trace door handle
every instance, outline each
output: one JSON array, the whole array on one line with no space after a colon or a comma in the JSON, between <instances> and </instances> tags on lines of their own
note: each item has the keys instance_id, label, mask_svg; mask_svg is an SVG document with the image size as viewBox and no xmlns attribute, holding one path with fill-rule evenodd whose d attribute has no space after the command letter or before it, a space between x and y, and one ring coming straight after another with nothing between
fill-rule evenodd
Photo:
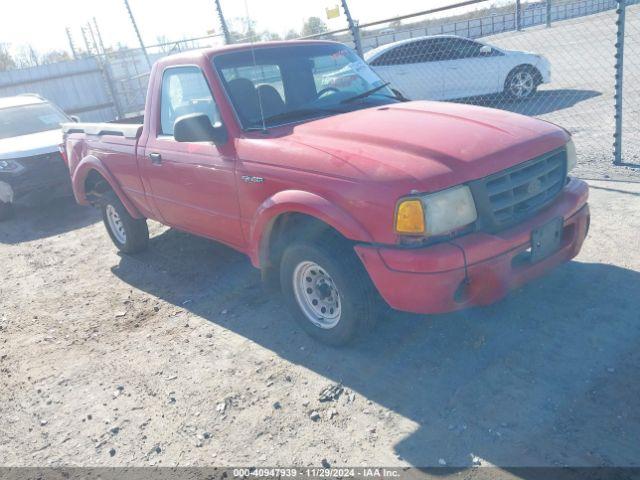
<instances>
[{"instance_id":1,"label":"door handle","mask_svg":"<svg viewBox=\"0 0 640 480\"><path fill-rule=\"evenodd\" d=\"M149 153L148 156L151 161L151 163L155 165L159 165L162 163L162 159L161 154L157 153Z\"/></svg>"}]
</instances>

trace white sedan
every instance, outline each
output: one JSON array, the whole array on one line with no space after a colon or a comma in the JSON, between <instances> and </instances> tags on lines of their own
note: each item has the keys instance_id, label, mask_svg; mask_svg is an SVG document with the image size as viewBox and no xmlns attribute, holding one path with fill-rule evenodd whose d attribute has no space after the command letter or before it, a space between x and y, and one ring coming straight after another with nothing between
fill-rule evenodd
<instances>
[{"instance_id":1,"label":"white sedan","mask_svg":"<svg viewBox=\"0 0 640 480\"><path fill-rule=\"evenodd\" d=\"M448 35L439 35L408 39L384 45L365 53L364 58L382 79L391 83L391 86L410 99L421 99L444 100L494 94L503 92L513 99L520 100L532 97L539 85L550 81L550 65L548 60L542 56L526 52L505 50L476 41L461 37Z\"/></svg>"}]
</instances>

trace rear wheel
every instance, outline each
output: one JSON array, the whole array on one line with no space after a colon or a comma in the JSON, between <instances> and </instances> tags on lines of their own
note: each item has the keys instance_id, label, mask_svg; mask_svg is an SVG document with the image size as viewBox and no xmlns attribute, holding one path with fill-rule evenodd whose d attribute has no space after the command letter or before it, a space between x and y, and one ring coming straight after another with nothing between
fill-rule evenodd
<instances>
[{"instance_id":1,"label":"rear wheel","mask_svg":"<svg viewBox=\"0 0 640 480\"><path fill-rule=\"evenodd\" d=\"M135 253L146 249L148 245L149 234L146 219L136 219L131 216L115 193L111 192L104 195L102 205L103 221L111 239L118 249L125 253Z\"/></svg>"},{"instance_id":2,"label":"rear wheel","mask_svg":"<svg viewBox=\"0 0 640 480\"><path fill-rule=\"evenodd\" d=\"M510 99L517 100L523 100L532 97L535 93L540 82L539 80L540 76L539 72L534 67L520 66L510 72L505 82L505 93Z\"/></svg>"},{"instance_id":3,"label":"rear wheel","mask_svg":"<svg viewBox=\"0 0 640 480\"><path fill-rule=\"evenodd\" d=\"M295 243L285 249L282 259L280 271L280 281L285 299L294 318L308 334L321 342L332 345L343 345L372 328L379 304L376 300L374 289L361 263L349 245L314 243Z\"/></svg>"},{"instance_id":4,"label":"rear wheel","mask_svg":"<svg viewBox=\"0 0 640 480\"><path fill-rule=\"evenodd\" d=\"M3 221L8 219L12 216L13 212L13 207L12 203L10 203L0 202L0 221Z\"/></svg>"}]
</instances>

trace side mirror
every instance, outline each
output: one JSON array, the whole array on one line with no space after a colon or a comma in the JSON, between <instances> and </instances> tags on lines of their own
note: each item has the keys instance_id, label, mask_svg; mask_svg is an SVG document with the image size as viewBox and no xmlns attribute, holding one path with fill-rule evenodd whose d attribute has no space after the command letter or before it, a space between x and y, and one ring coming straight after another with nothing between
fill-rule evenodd
<instances>
[{"instance_id":1,"label":"side mirror","mask_svg":"<svg viewBox=\"0 0 640 480\"><path fill-rule=\"evenodd\" d=\"M211 124L209 117L203 113L194 113L179 117L174 124L174 139L179 142L212 142L216 144L225 144L228 138L226 128L222 125L215 127Z\"/></svg>"},{"instance_id":2,"label":"side mirror","mask_svg":"<svg viewBox=\"0 0 640 480\"><path fill-rule=\"evenodd\" d=\"M479 53L482 55L490 55L493 51L492 47L488 45L484 45L480 48Z\"/></svg>"},{"instance_id":3,"label":"side mirror","mask_svg":"<svg viewBox=\"0 0 640 480\"><path fill-rule=\"evenodd\" d=\"M70 115L69 117L71 121L76 123L80 122L80 118L78 116L74 115Z\"/></svg>"}]
</instances>

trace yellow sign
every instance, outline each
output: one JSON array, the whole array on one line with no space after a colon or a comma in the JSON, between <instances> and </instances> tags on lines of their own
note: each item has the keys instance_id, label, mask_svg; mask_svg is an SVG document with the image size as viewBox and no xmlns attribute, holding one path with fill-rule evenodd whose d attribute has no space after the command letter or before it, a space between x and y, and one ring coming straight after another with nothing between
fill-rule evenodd
<instances>
[{"instance_id":1,"label":"yellow sign","mask_svg":"<svg viewBox=\"0 0 640 480\"><path fill-rule=\"evenodd\" d=\"M337 5L332 8L328 7L326 7L326 13L327 19L331 19L336 18L340 16L340 10L338 5Z\"/></svg>"}]
</instances>

